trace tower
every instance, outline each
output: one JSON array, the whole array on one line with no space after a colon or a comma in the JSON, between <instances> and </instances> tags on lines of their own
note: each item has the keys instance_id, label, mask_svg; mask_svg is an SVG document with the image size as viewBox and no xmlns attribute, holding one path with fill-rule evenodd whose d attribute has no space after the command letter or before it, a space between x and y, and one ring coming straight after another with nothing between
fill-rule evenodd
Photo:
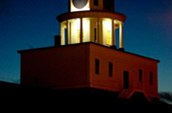
<instances>
[{"instance_id":1,"label":"tower","mask_svg":"<svg viewBox=\"0 0 172 113\"><path fill-rule=\"evenodd\" d=\"M69 0L69 12L61 15L57 17L57 18L60 23L61 45L78 44L78 43L91 42L97 43L108 47L115 47L118 45L120 49L123 49L124 45L123 44L123 24L126 18L124 14L116 13L114 10L115 6L114 5L114 0ZM120 42L116 42L116 39L120 40L118 41Z\"/></svg>"},{"instance_id":2,"label":"tower","mask_svg":"<svg viewBox=\"0 0 172 113\"><path fill-rule=\"evenodd\" d=\"M108 91L115 93L117 93L119 98L123 98L127 99L131 98L135 94L141 94L145 96L148 100L151 100L158 97L158 66L159 60L147 57L133 53L125 51L123 43L123 24L126 18L124 14L117 13L113 10L115 9L114 0L69 0L69 12L59 15L57 19L60 23L60 36L57 36L55 46L49 47L26 50L21 50L17 52L21 54L21 84L26 85L32 85L32 86L48 88L57 90L61 89L65 90L82 89L90 89ZM119 39L119 42L115 41Z\"/></svg>"}]
</instances>

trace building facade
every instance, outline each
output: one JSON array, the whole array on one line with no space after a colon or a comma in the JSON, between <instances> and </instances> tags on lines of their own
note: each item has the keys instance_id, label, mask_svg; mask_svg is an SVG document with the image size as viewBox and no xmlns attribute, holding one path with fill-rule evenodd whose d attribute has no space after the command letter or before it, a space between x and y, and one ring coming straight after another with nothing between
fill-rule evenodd
<instances>
[{"instance_id":1,"label":"building facade","mask_svg":"<svg viewBox=\"0 0 172 113\"><path fill-rule=\"evenodd\" d=\"M112 92L116 92L120 95L117 97L129 99L134 93L139 92L143 94L149 101L154 98L158 98L158 66L159 60L154 59L135 54L124 50L123 37L123 24L127 16L115 12L114 0L69 0L69 12L58 16L57 19L60 23L61 34L55 38L55 46L51 47L41 48L28 50L24 50L18 51L21 56L21 84L26 85L31 85L41 87L56 89L72 89L93 88ZM119 42L115 41L119 39Z\"/></svg>"}]
</instances>

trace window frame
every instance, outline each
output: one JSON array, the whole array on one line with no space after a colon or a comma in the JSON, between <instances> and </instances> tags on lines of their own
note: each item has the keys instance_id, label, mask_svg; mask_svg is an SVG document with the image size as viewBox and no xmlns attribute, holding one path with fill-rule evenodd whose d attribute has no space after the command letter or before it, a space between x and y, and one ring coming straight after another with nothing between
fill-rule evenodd
<instances>
[{"instance_id":1,"label":"window frame","mask_svg":"<svg viewBox=\"0 0 172 113\"><path fill-rule=\"evenodd\" d=\"M154 80L153 79L153 72L150 72L149 75L149 81L150 85L153 85L154 81L153 83Z\"/></svg>"},{"instance_id":2,"label":"window frame","mask_svg":"<svg viewBox=\"0 0 172 113\"><path fill-rule=\"evenodd\" d=\"M142 83L143 81L143 70L141 69L139 69L139 82Z\"/></svg>"},{"instance_id":3,"label":"window frame","mask_svg":"<svg viewBox=\"0 0 172 113\"><path fill-rule=\"evenodd\" d=\"M113 64L114 63L110 62L108 64L108 73L109 77L113 77Z\"/></svg>"},{"instance_id":4,"label":"window frame","mask_svg":"<svg viewBox=\"0 0 172 113\"><path fill-rule=\"evenodd\" d=\"M100 74L100 60L96 58L95 61L95 74L98 75Z\"/></svg>"}]
</instances>

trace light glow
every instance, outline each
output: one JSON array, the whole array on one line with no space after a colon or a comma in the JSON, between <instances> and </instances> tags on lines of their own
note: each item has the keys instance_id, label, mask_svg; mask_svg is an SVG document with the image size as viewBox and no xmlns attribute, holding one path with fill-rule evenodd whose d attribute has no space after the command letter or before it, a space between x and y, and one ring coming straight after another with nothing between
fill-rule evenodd
<instances>
[{"instance_id":1,"label":"light glow","mask_svg":"<svg viewBox=\"0 0 172 113\"><path fill-rule=\"evenodd\" d=\"M90 40L90 19L88 18L83 18L83 26L82 24L83 28L83 42L89 42Z\"/></svg>"},{"instance_id":2,"label":"light glow","mask_svg":"<svg viewBox=\"0 0 172 113\"><path fill-rule=\"evenodd\" d=\"M119 48L123 48L123 24L124 23L120 22L119 27Z\"/></svg>"},{"instance_id":3,"label":"light glow","mask_svg":"<svg viewBox=\"0 0 172 113\"><path fill-rule=\"evenodd\" d=\"M103 44L109 46L113 45L112 44L112 19L103 19Z\"/></svg>"},{"instance_id":4,"label":"light glow","mask_svg":"<svg viewBox=\"0 0 172 113\"><path fill-rule=\"evenodd\" d=\"M65 21L61 23L61 45L65 45L65 34L64 30L67 28L66 23L66 21Z\"/></svg>"},{"instance_id":5,"label":"light glow","mask_svg":"<svg viewBox=\"0 0 172 113\"><path fill-rule=\"evenodd\" d=\"M71 25L70 27L71 29L70 28L71 32L70 30L71 35L70 33L71 39L71 44L79 43L80 41L80 19L79 18L77 19L73 19L68 21L72 24L69 25Z\"/></svg>"}]
</instances>

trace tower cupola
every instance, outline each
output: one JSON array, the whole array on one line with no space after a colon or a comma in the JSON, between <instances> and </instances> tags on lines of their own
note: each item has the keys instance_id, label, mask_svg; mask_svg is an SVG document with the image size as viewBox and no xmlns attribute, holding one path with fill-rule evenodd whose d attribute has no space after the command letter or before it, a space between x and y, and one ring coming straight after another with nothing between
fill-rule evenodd
<instances>
[{"instance_id":1,"label":"tower cupola","mask_svg":"<svg viewBox=\"0 0 172 113\"><path fill-rule=\"evenodd\" d=\"M110 46L121 48L119 49L124 48L123 41L123 24L126 18L126 16L122 14L118 13L115 12L115 5L114 0L69 0L69 12L61 15L57 17L57 18L60 23L61 46L62 45L66 45L82 43L87 42L92 42L100 44L105 46L112 47ZM118 42L116 41L119 40Z\"/></svg>"}]
</instances>

